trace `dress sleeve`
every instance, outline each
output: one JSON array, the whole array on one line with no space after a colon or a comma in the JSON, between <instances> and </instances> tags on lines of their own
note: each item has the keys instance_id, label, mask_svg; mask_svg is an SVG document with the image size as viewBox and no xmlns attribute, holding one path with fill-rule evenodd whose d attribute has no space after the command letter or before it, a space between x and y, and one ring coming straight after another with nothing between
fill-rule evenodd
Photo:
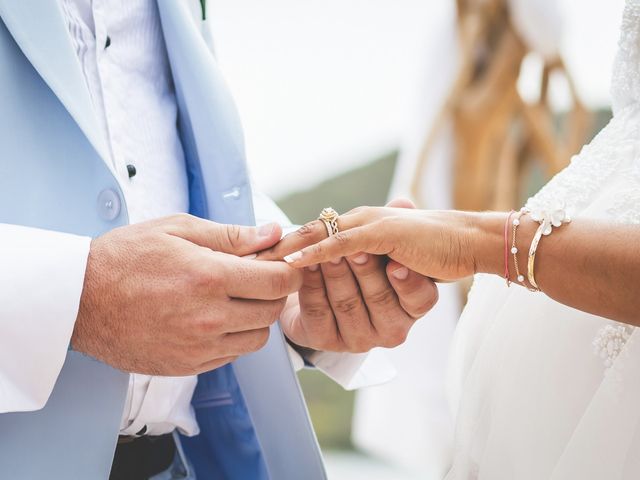
<instances>
[{"instance_id":1,"label":"dress sleeve","mask_svg":"<svg viewBox=\"0 0 640 480\"><path fill-rule=\"evenodd\" d=\"M0 224L0 413L38 410L44 407L52 391L65 360L79 307L91 238L14 225Z\"/></svg>"}]
</instances>

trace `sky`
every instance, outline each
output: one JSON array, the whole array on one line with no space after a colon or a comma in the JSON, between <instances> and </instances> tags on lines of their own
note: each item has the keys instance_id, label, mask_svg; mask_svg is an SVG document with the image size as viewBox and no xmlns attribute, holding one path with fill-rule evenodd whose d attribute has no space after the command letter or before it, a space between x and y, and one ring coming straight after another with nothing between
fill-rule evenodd
<instances>
[{"instance_id":1,"label":"sky","mask_svg":"<svg viewBox=\"0 0 640 480\"><path fill-rule=\"evenodd\" d=\"M219 60L236 101L244 124L249 163L256 183L267 193L277 197L309 187L398 147L415 113L413 109L428 84L424 79L425 56L438 41L436 34L446 10L446 0L209 0L212 25ZM623 0L560 0L563 17L562 51L583 100L592 107L607 106L611 66L615 54Z\"/></svg>"}]
</instances>

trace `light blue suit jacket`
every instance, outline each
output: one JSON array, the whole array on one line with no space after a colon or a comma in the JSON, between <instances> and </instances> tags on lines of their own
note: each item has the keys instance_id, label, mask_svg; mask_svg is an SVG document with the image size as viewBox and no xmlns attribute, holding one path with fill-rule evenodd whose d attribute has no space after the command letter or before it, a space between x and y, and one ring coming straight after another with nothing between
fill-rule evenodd
<instances>
[{"instance_id":1,"label":"light blue suit jacket","mask_svg":"<svg viewBox=\"0 0 640 480\"><path fill-rule=\"evenodd\" d=\"M93 236L128 223L125 199L107 161L106 147L91 105L91 100L75 54L57 0L0 0L0 222ZM322 461L301 393L278 326L273 328L269 344L262 350L223 368L200 375L193 402L202 434L182 441L199 479L325 479ZM250 224L254 219L240 123L210 50L188 11L187 0L157 0L179 103L179 129L187 161L192 214L220 222ZM15 479L108 479L128 382L128 375L75 352L69 352L61 374L45 408L37 412L0 414L0 477Z\"/></svg>"}]
</instances>

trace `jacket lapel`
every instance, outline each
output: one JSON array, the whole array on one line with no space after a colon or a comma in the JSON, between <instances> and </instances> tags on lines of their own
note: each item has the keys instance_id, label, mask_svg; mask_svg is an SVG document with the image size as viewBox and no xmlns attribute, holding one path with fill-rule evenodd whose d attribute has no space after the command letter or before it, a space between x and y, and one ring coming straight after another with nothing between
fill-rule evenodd
<instances>
[{"instance_id":1,"label":"jacket lapel","mask_svg":"<svg viewBox=\"0 0 640 480\"><path fill-rule=\"evenodd\" d=\"M0 17L25 55L68 111L99 155L111 166L107 152L105 140L102 135L93 109L89 92L68 32L64 17L59 4L59 0L0 0Z\"/></svg>"},{"instance_id":2,"label":"jacket lapel","mask_svg":"<svg viewBox=\"0 0 640 480\"><path fill-rule=\"evenodd\" d=\"M285 340L278 325L274 325L267 345L260 351L237 360L232 366L201 374L195 396L200 397L199 404L219 397L221 385L232 393L232 407L196 407L202 434L184 441L198 477L271 479L286 480L304 478L308 480L326 480L322 460L301 392L287 352ZM200 203L205 207L193 213L225 223L250 224L254 222L251 189L246 165L242 129L237 112L202 30L194 26L186 0L157 0L176 90L182 123L182 136L191 180L192 208Z\"/></svg>"}]
</instances>

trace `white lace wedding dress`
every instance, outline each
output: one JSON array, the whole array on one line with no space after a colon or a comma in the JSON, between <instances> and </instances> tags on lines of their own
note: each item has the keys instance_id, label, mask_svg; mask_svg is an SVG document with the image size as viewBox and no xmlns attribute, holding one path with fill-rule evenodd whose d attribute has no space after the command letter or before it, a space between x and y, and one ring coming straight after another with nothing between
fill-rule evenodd
<instances>
[{"instance_id":1,"label":"white lace wedding dress","mask_svg":"<svg viewBox=\"0 0 640 480\"><path fill-rule=\"evenodd\" d=\"M640 330L564 306L539 293L535 294L514 285L509 290L501 278L481 276L476 281L456 333L449 387L456 424L456 438L447 480L640 480ZM612 85L614 117L608 126L558 175L530 201L563 200L574 218L586 217L640 224L640 0L627 0ZM602 231L602 243L607 244L607 233ZM566 288L581 288L579 282Z\"/></svg>"}]
</instances>

